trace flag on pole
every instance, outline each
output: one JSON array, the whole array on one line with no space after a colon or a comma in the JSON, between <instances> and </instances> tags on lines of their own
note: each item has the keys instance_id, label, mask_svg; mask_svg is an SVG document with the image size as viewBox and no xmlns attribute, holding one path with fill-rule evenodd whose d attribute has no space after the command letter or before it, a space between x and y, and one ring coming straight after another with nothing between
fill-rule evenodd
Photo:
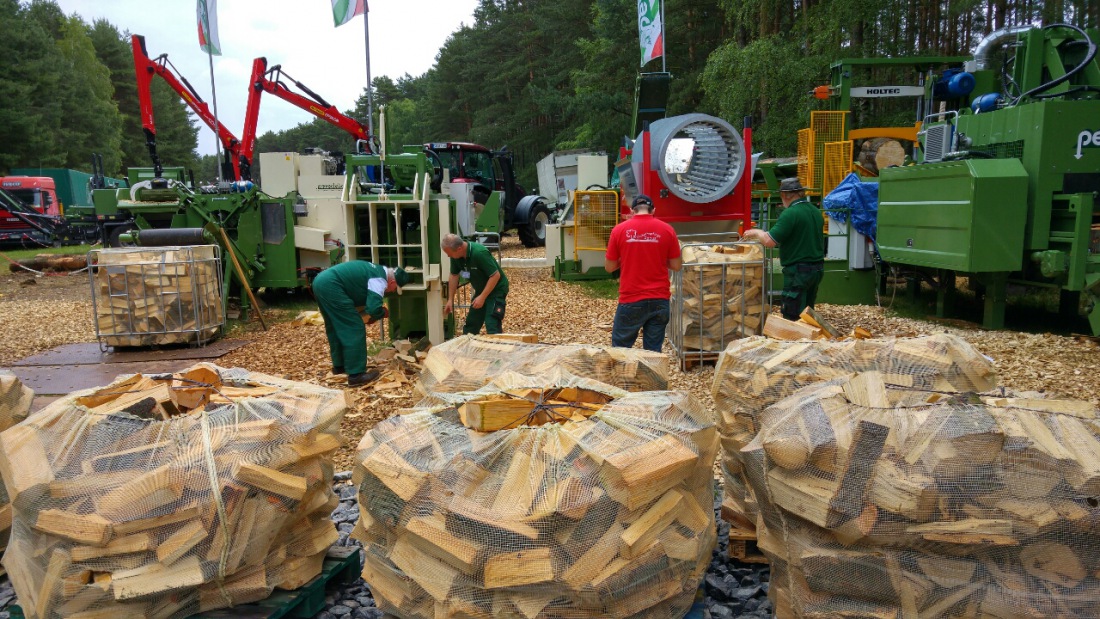
<instances>
[{"instance_id":1,"label":"flag on pole","mask_svg":"<svg viewBox=\"0 0 1100 619\"><path fill-rule=\"evenodd\" d=\"M663 27L661 11L661 0L638 0L638 22L641 56L641 66L645 65L652 59L663 56Z\"/></svg>"},{"instance_id":2,"label":"flag on pole","mask_svg":"<svg viewBox=\"0 0 1100 619\"><path fill-rule=\"evenodd\" d=\"M221 49L216 16L216 6L217 0L197 0L198 35L201 50L213 55L221 55Z\"/></svg>"},{"instance_id":3,"label":"flag on pole","mask_svg":"<svg viewBox=\"0 0 1100 619\"><path fill-rule=\"evenodd\" d=\"M368 10L366 0L331 0L333 13L334 23L337 27L349 22L355 16L364 14Z\"/></svg>"}]
</instances>

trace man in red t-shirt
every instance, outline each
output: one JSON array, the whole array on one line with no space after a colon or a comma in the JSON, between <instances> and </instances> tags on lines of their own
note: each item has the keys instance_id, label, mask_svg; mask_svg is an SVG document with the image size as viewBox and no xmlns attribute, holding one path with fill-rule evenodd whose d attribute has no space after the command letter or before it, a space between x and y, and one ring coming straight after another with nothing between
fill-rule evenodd
<instances>
[{"instance_id":1,"label":"man in red t-shirt","mask_svg":"<svg viewBox=\"0 0 1100 619\"><path fill-rule=\"evenodd\" d=\"M633 200L631 218L615 226L610 236L605 257L605 268L609 273L621 269L619 288L619 300L612 333L612 345L618 347L632 347L637 339L638 331L642 331L644 349L656 352L661 351L670 312L670 295L669 270L679 271L682 265L680 246L675 232L668 224L653 217L654 203L648 196L642 195Z\"/></svg>"}]
</instances>

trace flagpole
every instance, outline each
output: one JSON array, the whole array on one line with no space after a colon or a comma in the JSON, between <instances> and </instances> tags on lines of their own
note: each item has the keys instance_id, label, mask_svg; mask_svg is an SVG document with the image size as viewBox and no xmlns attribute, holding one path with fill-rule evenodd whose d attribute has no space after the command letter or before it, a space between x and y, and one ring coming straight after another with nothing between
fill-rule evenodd
<instances>
[{"instance_id":1,"label":"flagpole","mask_svg":"<svg viewBox=\"0 0 1100 619\"><path fill-rule=\"evenodd\" d=\"M219 131L220 125L218 118L215 83L212 57L213 41L208 38L206 46L208 57L212 94L213 112L215 123L214 127L216 151L217 155L216 166L218 173L218 178L219 186L224 180L222 170L222 156ZM203 19L206 33L211 34L209 12L209 7L204 1Z\"/></svg>"},{"instance_id":2,"label":"flagpole","mask_svg":"<svg viewBox=\"0 0 1100 619\"><path fill-rule=\"evenodd\" d=\"M375 137L373 123L373 93L371 73L369 33L369 8L364 7L364 27L365 47L366 69L367 93L367 125L369 137L374 141ZM369 144L367 146L373 150L373 145Z\"/></svg>"},{"instance_id":3,"label":"flagpole","mask_svg":"<svg viewBox=\"0 0 1100 619\"><path fill-rule=\"evenodd\" d=\"M661 22L662 60L662 72L667 72L667 63L666 65L667 55L668 43L665 37L665 6L666 0L661 0L660 8L661 16Z\"/></svg>"}]
</instances>

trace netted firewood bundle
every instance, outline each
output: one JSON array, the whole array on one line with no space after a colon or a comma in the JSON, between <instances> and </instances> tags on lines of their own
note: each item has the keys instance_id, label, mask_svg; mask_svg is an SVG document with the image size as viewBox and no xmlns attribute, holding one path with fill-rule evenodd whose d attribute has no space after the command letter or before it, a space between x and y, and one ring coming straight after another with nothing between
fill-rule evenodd
<instances>
[{"instance_id":1,"label":"netted firewood bundle","mask_svg":"<svg viewBox=\"0 0 1100 619\"><path fill-rule=\"evenodd\" d=\"M954 335L937 334L923 337L836 341L786 341L755 337L734 342L722 353L716 368L712 391L717 411L723 450L722 466L725 489L723 513L743 528L753 528L756 514L755 501L742 476L741 449L755 437L759 428L758 416L766 408L803 387L856 372L878 370L886 382L899 387L958 392L984 392L994 387L997 376L992 362L966 341Z\"/></svg>"},{"instance_id":2,"label":"netted firewood bundle","mask_svg":"<svg viewBox=\"0 0 1100 619\"><path fill-rule=\"evenodd\" d=\"M77 392L54 403L0 435L0 469L14 506L11 542L3 560L27 617L83 619L105 617L179 618L268 597L274 588L296 589L320 573L326 550L339 537L329 517L338 501L332 490L332 454L341 444L339 425L347 406L342 392L203 363L176 375L122 377L107 387Z\"/></svg>"},{"instance_id":3,"label":"netted firewood bundle","mask_svg":"<svg viewBox=\"0 0 1100 619\"><path fill-rule=\"evenodd\" d=\"M1100 484L1100 423L1097 409L1086 402L1034 399L1021 396L985 396L889 386L883 373L868 372L807 387L762 413L759 434L744 450L746 474L758 499L763 527L758 530L759 545L772 562L771 593L778 617L1094 617L1100 600L1100 532L1095 525Z\"/></svg>"},{"instance_id":4,"label":"netted firewood bundle","mask_svg":"<svg viewBox=\"0 0 1100 619\"><path fill-rule=\"evenodd\" d=\"M534 377L546 375L557 368L561 368L576 376L587 378L631 391L651 391L668 389L669 360L665 354L636 349L591 346L578 344L558 345L505 341L482 336L465 335L431 348L423 362L424 369L414 386L418 393L473 391L487 385L495 376L511 371Z\"/></svg>"},{"instance_id":5,"label":"netted firewood bundle","mask_svg":"<svg viewBox=\"0 0 1100 619\"><path fill-rule=\"evenodd\" d=\"M681 312L678 323L683 349L720 352L730 340L760 333L763 326L764 254L762 245L754 243L707 246L686 245L682 251L683 268L675 276L679 288L675 311Z\"/></svg>"},{"instance_id":6,"label":"netted firewood bundle","mask_svg":"<svg viewBox=\"0 0 1100 619\"><path fill-rule=\"evenodd\" d=\"M0 371L0 431L6 430L25 419L29 414L34 396L34 392L23 384L16 376L5 371ZM0 553L6 548L11 524L12 510L7 492L4 486L0 482Z\"/></svg>"},{"instance_id":7,"label":"netted firewood bundle","mask_svg":"<svg viewBox=\"0 0 1100 619\"><path fill-rule=\"evenodd\" d=\"M631 393L582 379L547 381L508 375L479 391L386 420L373 428L360 443L353 480L359 487L360 519L352 536L364 543L364 576L380 609L402 618L467 617L585 618L626 617L682 618L690 608L715 546L712 471L718 434L704 409L687 394L676 392Z\"/></svg>"}]
</instances>

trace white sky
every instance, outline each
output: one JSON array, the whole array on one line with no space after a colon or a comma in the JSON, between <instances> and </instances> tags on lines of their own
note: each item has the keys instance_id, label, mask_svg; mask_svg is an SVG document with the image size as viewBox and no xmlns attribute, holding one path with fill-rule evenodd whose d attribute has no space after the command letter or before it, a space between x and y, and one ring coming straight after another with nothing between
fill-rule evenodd
<instances>
[{"instance_id":1,"label":"white sky","mask_svg":"<svg viewBox=\"0 0 1100 619\"><path fill-rule=\"evenodd\" d=\"M213 57L218 118L238 138L241 134L253 58L264 56L269 67L280 63L288 74L343 111L350 109L366 85L363 16L335 29L329 0L217 0L217 18L223 55ZM463 23L471 25L477 0L369 0L369 16L372 77L387 75L395 80L407 73L415 77L430 69L441 46ZM150 58L163 54L212 107L209 60L198 46L196 0L56 0L66 15L78 14L90 25L96 18L105 18L121 31L144 36ZM313 119L311 114L274 96L265 94L261 102L257 133L284 130ZM200 121L199 154L215 154L215 134Z\"/></svg>"}]
</instances>

